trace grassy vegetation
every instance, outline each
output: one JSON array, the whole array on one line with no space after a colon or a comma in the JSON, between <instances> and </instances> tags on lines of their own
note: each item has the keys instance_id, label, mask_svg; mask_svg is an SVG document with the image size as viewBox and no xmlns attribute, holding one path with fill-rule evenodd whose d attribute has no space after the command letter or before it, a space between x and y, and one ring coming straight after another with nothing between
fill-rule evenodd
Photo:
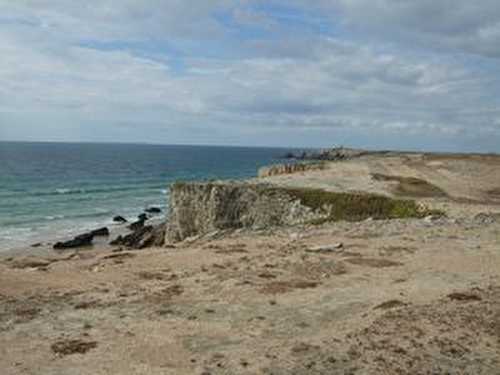
<instances>
[{"instance_id":1,"label":"grassy vegetation","mask_svg":"<svg viewBox=\"0 0 500 375\"><path fill-rule=\"evenodd\" d=\"M417 178L413 177L391 176L386 175L382 174L372 174L372 178L378 181L394 181L399 183L394 189L393 193L400 196L417 197L423 198L424 197L443 197L447 196L446 192L437 186L432 184L427 181Z\"/></svg>"},{"instance_id":2,"label":"grassy vegetation","mask_svg":"<svg viewBox=\"0 0 500 375\"><path fill-rule=\"evenodd\" d=\"M296 199L299 199L302 204L315 210L319 210L325 212L328 216L321 220L316 221L315 224L319 224L323 222L344 220L351 221L360 221L368 218L379 219L414 218L419 218L427 216L431 214L443 214L442 212L428 210L420 208L415 201L395 199L383 196L371 194L360 194L328 192L320 189L292 188L273 188L284 192Z\"/></svg>"},{"instance_id":3,"label":"grassy vegetation","mask_svg":"<svg viewBox=\"0 0 500 375\"><path fill-rule=\"evenodd\" d=\"M349 193L331 192L319 189L303 188L272 187L268 185L255 185L254 187L261 193L270 196L282 197L284 195L300 201L302 205L309 207L315 211L323 213L324 217L310 223L315 224L320 224L325 222L345 220L348 221L360 221L368 218L379 219L420 218L430 215L437 215L441 216L445 215L442 211L436 210L431 210L420 207L414 200L400 199L396 199L380 195L364 193ZM179 188L190 184L184 182L177 182L173 185Z\"/></svg>"}]
</instances>

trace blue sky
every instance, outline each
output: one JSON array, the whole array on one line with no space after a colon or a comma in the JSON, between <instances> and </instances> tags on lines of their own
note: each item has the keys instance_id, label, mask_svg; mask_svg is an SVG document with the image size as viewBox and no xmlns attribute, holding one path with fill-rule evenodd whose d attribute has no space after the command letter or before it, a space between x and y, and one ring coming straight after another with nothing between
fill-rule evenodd
<instances>
[{"instance_id":1,"label":"blue sky","mask_svg":"<svg viewBox=\"0 0 500 375\"><path fill-rule=\"evenodd\" d=\"M340 144L376 148L439 149L449 151L500 151L500 2L493 0L466 1L462 0L199 0L107 0L80 2L65 0L0 0L0 140L129 142L320 147Z\"/></svg>"}]
</instances>

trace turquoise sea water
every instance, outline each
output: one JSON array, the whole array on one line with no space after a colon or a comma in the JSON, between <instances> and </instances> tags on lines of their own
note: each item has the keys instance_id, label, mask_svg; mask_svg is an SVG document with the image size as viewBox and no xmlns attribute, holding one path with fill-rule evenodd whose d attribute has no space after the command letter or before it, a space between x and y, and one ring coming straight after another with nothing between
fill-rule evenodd
<instances>
[{"instance_id":1,"label":"turquoise sea water","mask_svg":"<svg viewBox=\"0 0 500 375\"><path fill-rule=\"evenodd\" d=\"M132 220L148 206L158 206L164 209L168 206L168 185L177 180L240 179L255 176L259 167L276 162L285 153L284 149L198 146L176 146L113 144L26 143L17 142L0 142L0 250L22 247L35 242L52 240L104 225L112 225L112 217L119 214Z\"/></svg>"}]
</instances>

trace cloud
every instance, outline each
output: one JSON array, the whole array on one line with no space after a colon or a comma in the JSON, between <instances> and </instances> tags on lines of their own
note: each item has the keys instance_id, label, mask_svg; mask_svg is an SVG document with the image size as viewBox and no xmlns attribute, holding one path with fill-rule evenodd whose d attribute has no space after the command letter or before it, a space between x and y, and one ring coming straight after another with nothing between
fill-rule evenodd
<instances>
[{"instance_id":1,"label":"cloud","mask_svg":"<svg viewBox=\"0 0 500 375\"><path fill-rule=\"evenodd\" d=\"M421 0L417 1L407 0L335 0L321 4L325 7L330 8L334 7L341 13L345 24L357 28L362 32L375 32L385 39L417 43L423 48L431 46L435 48L448 48L452 50L498 58L500 57L500 3L495 0L470 1L466 0Z\"/></svg>"},{"instance_id":2,"label":"cloud","mask_svg":"<svg viewBox=\"0 0 500 375\"><path fill-rule=\"evenodd\" d=\"M432 144L479 142L467 147L478 149L495 139L500 141L499 120L500 69L496 61L498 29L498 6L492 1L478 3L439 1L352 0L318 1L312 5L300 0L283 1L211 0L196 3L174 0L76 2L39 0L18 2L0 1L4 10L0 21L0 138L39 139L150 141L169 143L209 143L326 145L339 137L359 143L397 147L403 136L409 147L426 147L426 139L434 138ZM407 45L409 40L420 43L418 49ZM464 53L458 59L455 50Z\"/></svg>"}]
</instances>

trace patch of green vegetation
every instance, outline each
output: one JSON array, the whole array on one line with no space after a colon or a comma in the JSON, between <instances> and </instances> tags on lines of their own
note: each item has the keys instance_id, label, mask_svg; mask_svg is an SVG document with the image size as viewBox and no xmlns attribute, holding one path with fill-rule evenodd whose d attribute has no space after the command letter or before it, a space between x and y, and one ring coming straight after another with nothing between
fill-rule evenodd
<instances>
[{"instance_id":1,"label":"patch of green vegetation","mask_svg":"<svg viewBox=\"0 0 500 375\"><path fill-rule=\"evenodd\" d=\"M311 208L316 211L324 212L328 217L313 222L313 224L320 224L324 222L345 220L348 221L360 221L368 218L379 219L420 218L433 214L443 215L444 213L440 211L423 209L417 205L416 201L410 200L393 199L382 195L354 193L344 193L330 192L318 189L296 188L274 188L270 190L279 190L300 201L303 205Z\"/></svg>"},{"instance_id":2,"label":"patch of green vegetation","mask_svg":"<svg viewBox=\"0 0 500 375\"><path fill-rule=\"evenodd\" d=\"M393 193L397 195L403 196L416 197L445 197L447 196L446 192L437 186L426 181L425 180L413 177L393 176L375 173L376 174L372 174L372 178L377 181L393 181L398 182L398 185L394 188Z\"/></svg>"}]
</instances>

